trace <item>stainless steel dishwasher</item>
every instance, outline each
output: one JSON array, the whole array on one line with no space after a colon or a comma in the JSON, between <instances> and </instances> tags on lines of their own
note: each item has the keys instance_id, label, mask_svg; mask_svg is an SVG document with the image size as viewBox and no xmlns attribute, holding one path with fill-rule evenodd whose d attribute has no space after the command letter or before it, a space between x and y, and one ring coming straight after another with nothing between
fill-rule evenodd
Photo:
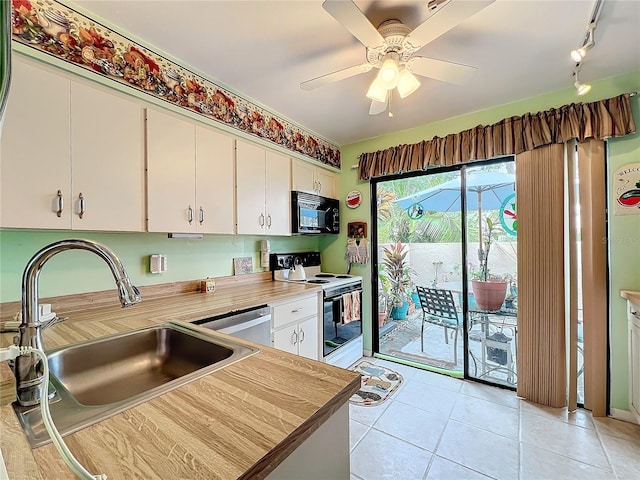
<instances>
[{"instance_id":1,"label":"stainless steel dishwasher","mask_svg":"<svg viewBox=\"0 0 640 480\"><path fill-rule=\"evenodd\" d=\"M271 346L271 313L270 308L266 304L261 306L235 311L220 315L199 320L193 322L197 325L231 335L238 338L247 340L267 346Z\"/></svg>"}]
</instances>

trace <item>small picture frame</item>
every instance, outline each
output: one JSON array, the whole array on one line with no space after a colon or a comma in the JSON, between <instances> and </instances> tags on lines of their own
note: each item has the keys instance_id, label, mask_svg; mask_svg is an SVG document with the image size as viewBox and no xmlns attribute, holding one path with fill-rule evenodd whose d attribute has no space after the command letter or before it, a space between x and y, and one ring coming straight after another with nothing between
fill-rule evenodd
<instances>
[{"instance_id":1,"label":"small picture frame","mask_svg":"<svg viewBox=\"0 0 640 480\"><path fill-rule=\"evenodd\" d=\"M252 257L238 257L233 259L234 265L234 275L239 275L251 273L253 272L253 261Z\"/></svg>"},{"instance_id":2,"label":"small picture frame","mask_svg":"<svg viewBox=\"0 0 640 480\"><path fill-rule=\"evenodd\" d=\"M367 237L367 222L348 222L348 238L354 238L361 239Z\"/></svg>"}]
</instances>

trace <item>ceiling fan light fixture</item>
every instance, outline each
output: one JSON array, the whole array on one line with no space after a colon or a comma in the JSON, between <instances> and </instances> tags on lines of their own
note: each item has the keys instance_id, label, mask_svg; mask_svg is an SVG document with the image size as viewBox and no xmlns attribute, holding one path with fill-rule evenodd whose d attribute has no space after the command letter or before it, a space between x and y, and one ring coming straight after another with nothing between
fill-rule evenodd
<instances>
[{"instance_id":1,"label":"ceiling fan light fixture","mask_svg":"<svg viewBox=\"0 0 640 480\"><path fill-rule=\"evenodd\" d=\"M421 83L414 74L405 67L400 71L397 87L398 91L401 98L405 98L412 94L420 87Z\"/></svg>"},{"instance_id":2,"label":"ceiling fan light fixture","mask_svg":"<svg viewBox=\"0 0 640 480\"><path fill-rule=\"evenodd\" d=\"M385 102L387 97L387 90L381 83L379 79L379 74L371 84L366 94L366 97L372 100L379 102Z\"/></svg>"},{"instance_id":3,"label":"ceiling fan light fixture","mask_svg":"<svg viewBox=\"0 0 640 480\"><path fill-rule=\"evenodd\" d=\"M397 86L399 78L399 58L398 54L394 52L390 52L384 56L380 70L377 77L384 88L390 90Z\"/></svg>"}]
</instances>

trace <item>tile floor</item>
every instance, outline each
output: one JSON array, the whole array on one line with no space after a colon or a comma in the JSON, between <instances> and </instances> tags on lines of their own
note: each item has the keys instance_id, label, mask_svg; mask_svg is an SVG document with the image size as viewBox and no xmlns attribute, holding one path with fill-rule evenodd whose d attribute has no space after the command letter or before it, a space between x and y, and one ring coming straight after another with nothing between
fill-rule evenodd
<instances>
[{"instance_id":1,"label":"tile floor","mask_svg":"<svg viewBox=\"0 0 640 480\"><path fill-rule=\"evenodd\" d=\"M518 399L514 392L445 376L378 359L366 359L395 370L403 375L403 385L382 405L375 407L350 406L351 480L409 480L462 479L579 480L640 480L640 426L608 418L594 419L584 409L570 414L564 409L552 409Z\"/></svg>"}]
</instances>

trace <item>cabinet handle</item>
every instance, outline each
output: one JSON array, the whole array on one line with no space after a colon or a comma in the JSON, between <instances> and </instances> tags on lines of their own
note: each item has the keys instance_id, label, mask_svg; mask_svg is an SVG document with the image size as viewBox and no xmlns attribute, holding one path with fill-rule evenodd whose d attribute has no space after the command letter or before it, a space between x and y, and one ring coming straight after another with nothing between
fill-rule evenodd
<instances>
[{"instance_id":1,"label":"cabinet handle","mask_svg":"<svg viewBox=\"0 0 640 480\"><path fill-rule=\"evenodd\" d=\"M293 309L292 308L291 313L297 313L303 310L302 307L300 307L298 308Z\"/></svg>"},{"instance_id":2,"label":"cabinet handle","mask_svg":"<svg viewBox=\"0 0 640 480\"><path fill-rule=\"evenodd\" d=\"M298 343L298 336L296 331L293 331L290 339L292 344L295 345Z\"/></svg>"},{"instance_id":3,"label":"cabinet handle","mask_svg":"<svg viewBox=\"0 0 640 480\"><path fill-rule=\"evenodd\" d=\"M194 214L193 209L189 204L188 211L188 223L191 224L194 218Z\"/></svg>"},{"instance_id":4,"label":"cabinet handle","mask_svg":"<svg viewBox=\"0 0 640 480\"><path fill-rule=\"evenodd\" d=\"M79 197L79 212L78 214L80 219L82 219L85 212L85 200L83 195L82 192L80 192Z\"/></svg>"},{"instance_id":5,"label":"cabinet handle","mask_svg":"<svg viewBox=\"0 0 640 480\"><path fill-rule=\"evenodd\" d=\"M261 213L259 219L259 224L262 228L265 224L265 218L264 213Z\"/></svg>"},{"instance_id":6,"label":"cabinet handle","mask_svg":"<svg viewBox=\"0 0 640 480\"><path fill-rule=\"evenodd\" d=\"M302 329L300 329L300 343L302 343L304 341L305 337L304 330Z\"/></svg>"},{"instance_id":7,"label":"cabinet handle","mask_svg":"<svg viewBox=\"0 0 640 480\"><path fill-rule=\"evenodd\" d=\"M314 192L318 192L318 181L314 180L313 184L314 186L313 188Z\"/></svg>"},{"instance_id":8,"label":"cabinet handle","mask_svg":"<svg viewBox=\"0 0 640 480\"><path fill-rule=\"evenodd\" d=\"M199 209L199 223L202 225L204 221L205 215L204 210L201 206Z\"/></svg>"},{"instance_id":9,"label":"cabinet handle","mask_svg":"<svg viewBox=\"0 0 640 480\"><path fill-rule=\"evenodd\" d=\"M272 224L271 215L269 215L271 214L267 215L267 227L270 228Z\"/></svg>"},{"instance_id":10,"label":"cabinet handle","mask_svg":"<svg viewBox=\"0 0 640 480\"><path fill-rule=\"evenodd\" d=\"M64 209L64 200L63 195L61 190L58 190L57 193L58 205L58 209L56 213L58 217L61 217L62 213Z\"/></svg>"},{"instance_id":11,"label":"cabinet handle","mask_svg":"<svg viewBox=\"0 0 640 480\"><path fill-rule=\"evenodd\" d=\"M320 193L322 189L322 185L320 181L318 181L318 185L319 185L318 189L318 193Z\"/></svg>"}]
</instances>

